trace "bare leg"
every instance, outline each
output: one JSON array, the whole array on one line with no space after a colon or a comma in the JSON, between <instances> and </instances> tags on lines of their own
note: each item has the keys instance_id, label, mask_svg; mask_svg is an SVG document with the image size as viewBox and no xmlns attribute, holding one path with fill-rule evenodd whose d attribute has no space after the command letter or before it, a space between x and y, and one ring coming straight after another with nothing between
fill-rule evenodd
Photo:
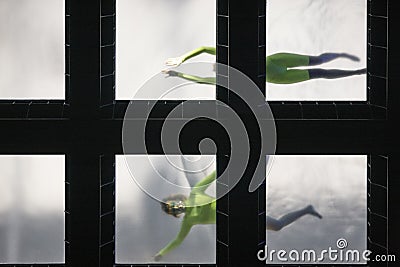
<instances>
[{"instance_id":1,"label":"bare leg","mask_svg":"<svg viewBox=\"0 0 400 267\"><path fill-rule=\"evenodd\" d=\"M311 205L308 206L300 210L294 211L287 214L278 219L275 219L271 217L267 216L266 221L267 230L279 231L280 230L284 227L292 223L301 217L305 215L312 215L321 219L322 219L322 217L319 213L315 211L314 207Z\"/></svg>"}]
</instances>

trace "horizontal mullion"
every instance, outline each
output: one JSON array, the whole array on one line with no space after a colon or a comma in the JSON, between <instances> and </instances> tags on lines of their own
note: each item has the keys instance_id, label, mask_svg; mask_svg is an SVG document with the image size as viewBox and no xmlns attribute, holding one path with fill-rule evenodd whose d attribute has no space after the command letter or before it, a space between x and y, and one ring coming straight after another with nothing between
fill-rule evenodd
<instances>
[{"instance_id":1,"label":"horizontal mullion","mask_svg":"<svg viewBox=\"0 0 400 267\"><path fill-rule=\"evenodd\" d=\"M0 154L15 154L28 153L49 154L69 153L72 149L83 148L93 151L115 153L123 153L122 146L122 130L123 120L76 121L35 121L9 120L0 122L1 131L0 135ZM340 121L336 120L280 120L275 122L277 135L277 153L308 153L323 152L328 154L333 153L348 153L361 152L370 153L374 152L387 153L396 148L390 142L387 121L375 121L353 120ZM198 146L197 142L209 134L217 135L216 142L225 143L224 137L217 133L217 123L205 120L196 120L198 121L189 123L190 129L180 136L182 148L185 153L198 153ZM135 154L159 154L163 152L159 136L164 122L163 119L147 121L148 125L147 140L152 141L147 143L147 150L139 149L129 152Z\"/></svg>"}]
</instances>

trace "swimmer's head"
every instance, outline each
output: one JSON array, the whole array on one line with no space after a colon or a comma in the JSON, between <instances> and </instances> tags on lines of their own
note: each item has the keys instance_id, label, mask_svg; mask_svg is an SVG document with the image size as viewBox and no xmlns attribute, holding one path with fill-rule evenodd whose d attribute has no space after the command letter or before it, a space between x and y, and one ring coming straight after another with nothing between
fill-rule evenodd
<instances>
[{"instance_id":1,"label":"swimmer's head","mask_svg":"<svg viewBox=\"0 0 400 267\"><path fill-rule=\"evenodd\" d=\"M160 202L161 206L161 208L164 212L177 218L179 218L181 214L185 212L185 202L187 198L185 195L179 194L175 194L177 195L172 195L164 199Z\"/></svg>"}]
</instances>

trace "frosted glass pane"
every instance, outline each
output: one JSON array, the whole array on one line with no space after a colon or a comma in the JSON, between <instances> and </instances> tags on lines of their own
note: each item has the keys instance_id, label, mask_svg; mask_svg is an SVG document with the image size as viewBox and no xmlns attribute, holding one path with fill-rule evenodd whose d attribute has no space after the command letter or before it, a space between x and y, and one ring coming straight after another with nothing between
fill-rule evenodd
<instances>
[{"instance_id":1,"label":"frosted glass pane","mask_svg":"<svg viewBox=\"0 0 400 267\"><path fill-rule=\"evenodd\" d=\"M20 264L25 263L61 263L65 262L64 249L64 209L65 195L64 190L65 160L63 155L49 156L8 156L0 155L0 167L2 171L0 177L0 227L0 263Z\"/></svg>"},{"instance_id":2,"label":"frosted glass pane","mask_svg":"<svg viewBox=\"0 0 400 267\"><path fill-rule=\"evenodd\" d=\"M161 210L160 203L143 192L131 176L125 160L125 156L116 156L116 263L137 264L155 263L154 256L176 236L180 230L182 221L185 215L177 218L167 214ZM162 263L216 263L216 224L194 225L189 233L180 245L162 257L158 262ZM181 156L170 156L171 163L163 156L151 155L151 160L154 167L163 177L178 185L185 186L193 185L216 169L215 162L215 156L191 156L198 159L193 166L199 166L205 169L198 173L185 173L177 170L173 165L183 168ZM178 192L168 191L165 186L152 176L153 168L145 159L149 156L129 155L128 160L137 166L136 175L144 176L146 183L153 183L155 188L167 197ZM215 182L205 192L215 198Z\"/></svg>"},{"instance_id":3,"label":"frosted glass pane","mask_svg":"<svg viewBox=\"0 0 400 267\"><path fill-rule=\"evenodd\" d=\"M267 178L267 215L276 220L289 213L300 211L310 205L321 215L322 219L307 213L298 213L303 215L294 221L281 229L272 229L276 224L267 222L267 231L266 231L268 251L283 249L288 252L296 248L301 254L303 250L313 249L319 257L322 250L331 248L339 250L336 244L338 239L346 239L348 246L342 251L357 250L361 253L367 248L367 156L273 156L270 172ZM276 256L269 263L283 264ZM334 262L326 256L320 263L330 263ZM290 260L284 264L301 264ZM354 263L366 263L362 260ZM288 220L280 220L282 224ZM336 261L336 263L346 263Z\"/></svg>"},{"instance_id":4,"label":"frosted glass pane","mask_svg":"<svg viewBox=\"0 0 400 267\"><path fill-rule=\"evenodd\" d=\"M65 99L64 75L65 69L65 57L64 48L65 32L64 27L65 23L64 0L0 0L0 91L0 99Z\"/></svg>"},{"instance_id":5,"label":"frosted glass pane","mask_svg":"<svg viewBox=\"0 0 400 267\"><path fill-rule=\"evenodd\" d=\"M116 99L158 99L149 94L149 97L133 97L138 89L149 79L168 67L164 63L168 58L180 56L201 46L210 46L215 47L216 27L216 0L155 0L151 1L141 0L117 0L116 39ZM215 86L197 84L188 88L183 87L165 95L162 99L215 99ZM215 56L204 54L191 59L187 62L215 62ZM171 77L167 79L181 79L176 77Z\"/></svg>"},{"instance_id":6,"label":"frosted glass pane","mask_svg":"<svg viewBox=\"0 0 400 267\"><path fill-rule=\"evenodd\" d=\"M324 64L310 67L296 67L301 69L314 68L333 69L354 70L366 68L367 42L367 0L334 0L330 1L312 0L267 0L267 56L283 52L314 56L324 53L346 53L357 56L360 60L359 62L344 58L340 58ZM362 74L338 79L315 79L293 84L281 84L267 83L267 100L276 101L290 100L295 101L305 100L350 101L365 101L367 96L366 74Z\"/></svg>"}]
</instances>

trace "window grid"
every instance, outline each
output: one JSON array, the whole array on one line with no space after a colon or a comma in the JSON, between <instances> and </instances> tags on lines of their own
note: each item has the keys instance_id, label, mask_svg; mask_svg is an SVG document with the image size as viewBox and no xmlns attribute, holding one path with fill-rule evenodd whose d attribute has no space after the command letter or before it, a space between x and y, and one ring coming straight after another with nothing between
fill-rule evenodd
<instances>
[{"instance_id":1,"label":"window grid","mask_svg":"<svg viewBox=\"0 0 400 267\"><path fill-rule=\"evenodd\" d=\"M368 82L370 104L330 102L326 103L317 102L311 104L310 112L303 112L303 107L308 103L296 102L270 103L276 117L281 120L286 119L290 120L297 119L307 120L314 119L309 117L313 110L317 113L321 110L328 109L326 113L331 115L315 115L322 119L340 119L344 118L353 119L384 119L388 111L386 107L387 101L387 78L381 75L382 70L381 66L387 64L386 54L388 50L384 43L387 37L382 34L387 32L387 1L368 0L368 21L369 25L368 35L372 61L376 60L373 66L379 66L372 70L371 78ZM76 177L77 171L71 171L71 160L82 152L82 148L79 144L75 144L75 155L71 156L71 141L84 140L87 129L80 129L84 134L74 132L69 124L63 122L56 127L64 129L54 133L60 133L60 143L55 148L55 143L47 143L41 139L35 144L28 143L20 144L20 135L6 141L16 146L4 146L1 153L13 152L28 148L29 151L54 151L62 148L66 156L67 161L66 188L66 261L68 266L77 262L84 252L77 254L77 242L82 235L78 233L83 227L77 227L77 221L71 221L71 212L76 211L76 196L79 178L88 179L94 177ZM93 96L100 104L98 108L100 113L100 118L109 119L118 119L122 118L129 101L115 101L114 94L115 88L114 84L115 54L115 0L104 0L94 3L74 1L74 13L79 9L79 5L84 8L88 6L96 7L97 3L101 6L101 12L99 28L101 36L99 46L101 50L100 56L101 60L100 89L101 97ZM71 15L70 0L66 0L66 101L10 101L4 100L0 101L0 122L4 124L3 120L12 119L42 119L44 124L33 123L34 127L31 134L38 137L38 126L47 125L51 127L53 122L49 119L69 119L71 109L69 102L71 92L70 88L71 68L76 73L77 64L70 61L70 34L78 29L70 27ZM217 22L219 35L225 34L226 36L217 37L217 61L226 64L230 64L230 45L231 41L229 37L230 10L227 0L218 0ZM110 231L110 217L114 216L107 205L101 205L98 210L99 226L99 238L98 247L101 265L108 266L107 261L112 254L113 242ZM377 176L373 174L368 184L371 195L368 200L377 205L371 208L372 219L369 228L372 232L370 238L371 242L374 246L377 244L387 248L387 244L373 233L378 227L373 225L383 225L382 219L381 204L375 201L374 195L378 195L387 189L387 185L382 187L381 175ZM97 187L100 193L99 197L107 203L110 198L110 188L113 181L105 182L109 179L114 179L114 170L113 161L114 153L121 153L120 143L116 144L107 143L102 152L107 151L112 154L103 154L98 161L101 167L101 172L111 167L113 175L102 175ZM218 201L218 207L219 221L226 220L234 226L230 229L235 229L235 220L230 217L231 213L239 208L231 204L230 193L226 198ZM229 260L233 255L229 253L231 247L225 247L222 243L232 242L229 238L229 234L234 237L236 233L228 233L227 237L220 234L222 230L217 230L217 237L219 244L217 248L217 259L223 263L218 266L224 266L225 260ZM266 58L262 42L263 23L265 14L262 10L265 6L265 1L259 0L258 21L259 25L258 34L259 41L258 57ZM384 156L370 156L371 166L375 166L375 160L381 162L388 159ZM96 139L93 143L87 144L88 148L101 155ZM29 265L0 265L4 266L66 266L63 264L51 264ZM228 96L224 96L218 89L217 96L220 100L229 100ZM83 44L81 39L74 38L75 51L77 46ZM260 76L257 82L261 85L265 81L265 77ZM353 112L358 110L363 114L360 118L355 116ZM75 203L72 209L69 205L71 198L75 198ZM219 74L217 78L228 79L229 75ZM169 101L159 104L166 106L175 104ZM100 129L109 124L95 124ZM258 210L263 210L263 203L259 202ZM70 241L74 250L75 255L70 252ZM23 129L23 124L15 124L18 129ZM265 229L262 224L266 222L259 222L259 229ZM111 125L118 129L121 124L117 123ZM81 20L82 14L74 14L74 18L79 17ZM71 241L72 232L74 233L75 243ZM258 191L258 199L265 193ZM263 75L263 71L259 68L258 75ZM386 94L382 95L379 88L383 89ZM67 139L74 134L78 136L71 139ZM109 136L100 140L110 140ZM230 3L237 5L236 1L230 1ZM88 15L92 17L95 10ZM71 173L74 174L73 178L71 183ZM73 83L77 85L77 77ZM74 88L75 94L77 90L82 88ZM170 108L160 108L164 111ZM369 171L374 173L374 167ZM82 240L85 244L91 242ZM218 186L225 186L218 182ZM77 198L82 201L82 196ZM74 59L75 63L80 59ZM79 108L75 108L78 114ZM45 133L43 139L47 139ZM52 136L48 135L48 141ZM385 66L384 72L388 71ZM71 189L72 183L75 187ZM263 216L256 214L259 218ZM83 124L76 124L77 127ZM110 33L110 23L112 28ZM109 66L113 66L112 71ZM302 137L300 135L299 143ZM340 110L341 106L344 111ZM83 155L82 158L88 155Z\"/></svg>"}]
</instances>

